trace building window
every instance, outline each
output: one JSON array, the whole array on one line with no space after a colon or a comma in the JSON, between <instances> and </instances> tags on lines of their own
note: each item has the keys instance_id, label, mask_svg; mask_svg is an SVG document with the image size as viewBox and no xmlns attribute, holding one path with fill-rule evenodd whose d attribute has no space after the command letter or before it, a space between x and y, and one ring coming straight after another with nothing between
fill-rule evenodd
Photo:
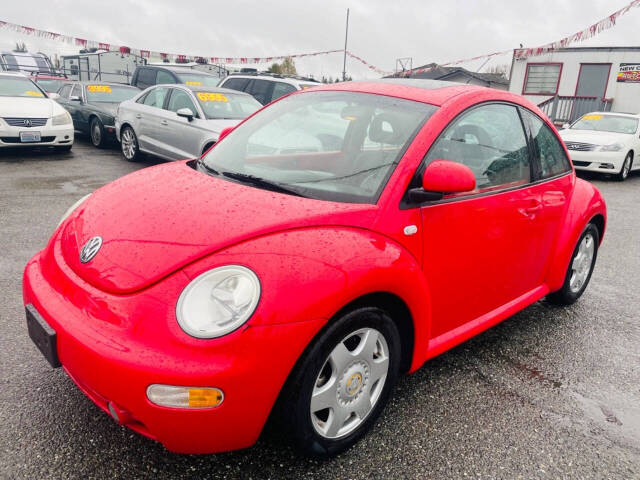
<instances>
[{"instance_id":1,"label":"building window","mask_svg":"<svg viewBox=\"0 0 640 480\"><path fill-rule=\"evenodd\" d=\"M524 83L523 94L534 95L553 95L557 94L560 77L562 69L562 64L558 63L551 63L549 64L528 64Z\"/></svg>"}]
</instances>

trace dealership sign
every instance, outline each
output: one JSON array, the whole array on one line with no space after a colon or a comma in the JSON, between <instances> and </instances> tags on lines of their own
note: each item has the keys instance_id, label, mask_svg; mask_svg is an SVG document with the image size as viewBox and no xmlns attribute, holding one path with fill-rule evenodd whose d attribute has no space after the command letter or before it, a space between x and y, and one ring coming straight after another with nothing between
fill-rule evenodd
<instances>
[{"instance_id":1,"label":"dealership sign","mask_svg":"<svg viewBox=\"0 0 640 480\"><path fill-rule=\"evenodd\" d=\"M640 63L621 63L617 77L617 82L629 82L640 83Z\"/></svg>"}]
</instances>

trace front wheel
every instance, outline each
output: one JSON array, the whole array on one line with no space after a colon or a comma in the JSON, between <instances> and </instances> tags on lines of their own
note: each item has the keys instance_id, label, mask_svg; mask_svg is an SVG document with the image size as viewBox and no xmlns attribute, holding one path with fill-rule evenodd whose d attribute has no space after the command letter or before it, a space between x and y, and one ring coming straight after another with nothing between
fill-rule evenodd
<instances>
[{"instance_id":1,"label":"front wheel","mask_svg":"<svg viewBox=\"0 0 640 480\"><path fill-rule=\"evenodd\" d=\"M616 176L619 181L623 181L627 179L631 170L633 159L632 153L630 152L629 152L626 157L620 171Z\"/></svg>"},{"instance_id":2,"label":"front wheel","mask_svg":"<svg viewBox=\"0 0 640 480\"><path fill-rule=\"evenodd\" d=\"M572 258L567 270L564 283L561 289L548 295L547 298L551 303L558 305L570 305L577 301L586 288L590 280L595 265L599 241L599 233L597 228L593 223L589 223L580 237L574 250Z\"/></svg>"},{"instance_id":3,"label":"front wheel","mask_svg":"<svg viewBox=\"0 0 640 480\"><path fill-rule=\"evenodd\" d=\"M383 311L377 308L362 308L342 316L319 335L297 364L284 391L283 420L297 447L305 454L318 457L329 457L347 449L369 430L386 405L397 379L400 366L401 347L398 329L392 319Z\"/></svg>"},{"instance_id":4,"label":"front wheel","mask_svg":"<svg viewBox=\"0 0 640 480\"><path fill-rule=\"evenodd\" d=\"M91 142L95 147L100 148L104 145L104 128L101 121L97 118L94 117L90 124L90 134Z\"/></svg>"},{"instance_id":5,"label":"front wheel","mask_svg":"<svg viewBox=\"0 0 640 480\"><path fill-rule=\"evenodd\" d=\"M134 131L131 127L127 126L122 129L121 134L121 151L126 160L133 162L140 160L141 155L138 144L137 137Z\"/></svg>"}]
</instances>

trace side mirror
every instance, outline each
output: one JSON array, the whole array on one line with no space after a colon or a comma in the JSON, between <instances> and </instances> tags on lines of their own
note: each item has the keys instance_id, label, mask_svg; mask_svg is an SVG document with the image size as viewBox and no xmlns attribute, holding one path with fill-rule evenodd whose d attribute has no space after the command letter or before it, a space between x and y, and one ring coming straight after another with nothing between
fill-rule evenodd
<instances>
[{"instance_id":1,"label":"side mirror","mask_svg":"<svg viewBox=\"0 0 640 480\"><path fill-rule=\"evenodd\" d=\"M74 96L70 96L69 99L70 101L79 102L81 101L81 98L78 96L72 95Z\"/></svg>"},{"instance_id":2,"label":"side mirror","mask_svg":"<svg viewBox=\"0 0 640 480\"><path fill-rule=\"evenodd\" d=\"M61 97L60 96L58 93L48 93L48 96L50 99L57 100Z\"/></svg>"},{"instance_id":3,"label":"side mirror","mask_svg":"<svg viewBox=\"0 0 640 480\"><path fill-rule=\"evenodd\" d=\"M569 123L565 123L562 125L562 129L568 129L570 128L570 124Z\"/></svg>"},{"instance_id":4,"label":"side mirror","mask_svg":"<svg viewBox=\"0 0 640 480\"><path fill-rule=\"evenodd\" d=\"M438 159L431 162L427 167L423 175L422 184L422 188L413 189L409 191L411 200L417 202L440 200L446 194L467 192L475 189L476 185L475 175L471 169L465 165L448 160Z\"/></svg>"},{"instance_id":5,"label":"side mirror","mask_svg":"<svg viewBox=\"0 0 640 480\"><path fill-rule=\"evenodd\" d=\"M181 108L177 110L176 114L180 117L186 118L189 122L193 120L194 116L194 114L191 109L184 107L186 108Z\"/></svg>"},{"instance_id":6,"label":"side mirror","mask_svg":"<svg viewBox=\"0 0 640 480\"><path fill-rule=\"evenodd\" d=\"M231 132L234 128L235 127L225 127L220 133L217 141L219 142L221 140Z\"/></svg>"}]
</instances>

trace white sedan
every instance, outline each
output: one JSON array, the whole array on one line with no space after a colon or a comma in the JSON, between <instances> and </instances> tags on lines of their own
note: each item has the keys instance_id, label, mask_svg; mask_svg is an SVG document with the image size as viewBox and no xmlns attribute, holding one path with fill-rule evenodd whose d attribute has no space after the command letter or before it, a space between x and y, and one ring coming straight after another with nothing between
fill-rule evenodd
<instances>
[{"instance_id":1,"label":"white sedan","mask_svg":"<svg viewBox=\"0 0 640 480\"><path fill-rule=\"evenodd\" d=\"M53 146L56 150L69 151L72 147L74 139L74 128L70 114L52 98L55 94L48 95L30 79L19 73L1 72L0 77L0 147L39 146Z\"/></svg>"},{"instance_id":2,"label":"white sedan","mask_svg":"<svg viewBox=\"0 0 640 480\"><path fill-rule=\"evenodd\" d=\"M603 112L593 112L584 115L571 125L566 125L559 133L570 152L571 158L576 170L591 171L603 173L615 174L619 180L624 181L632 170L640 169L640 159L637 158L640 153L640 115Z\"/></svg>"}]
</instances>

